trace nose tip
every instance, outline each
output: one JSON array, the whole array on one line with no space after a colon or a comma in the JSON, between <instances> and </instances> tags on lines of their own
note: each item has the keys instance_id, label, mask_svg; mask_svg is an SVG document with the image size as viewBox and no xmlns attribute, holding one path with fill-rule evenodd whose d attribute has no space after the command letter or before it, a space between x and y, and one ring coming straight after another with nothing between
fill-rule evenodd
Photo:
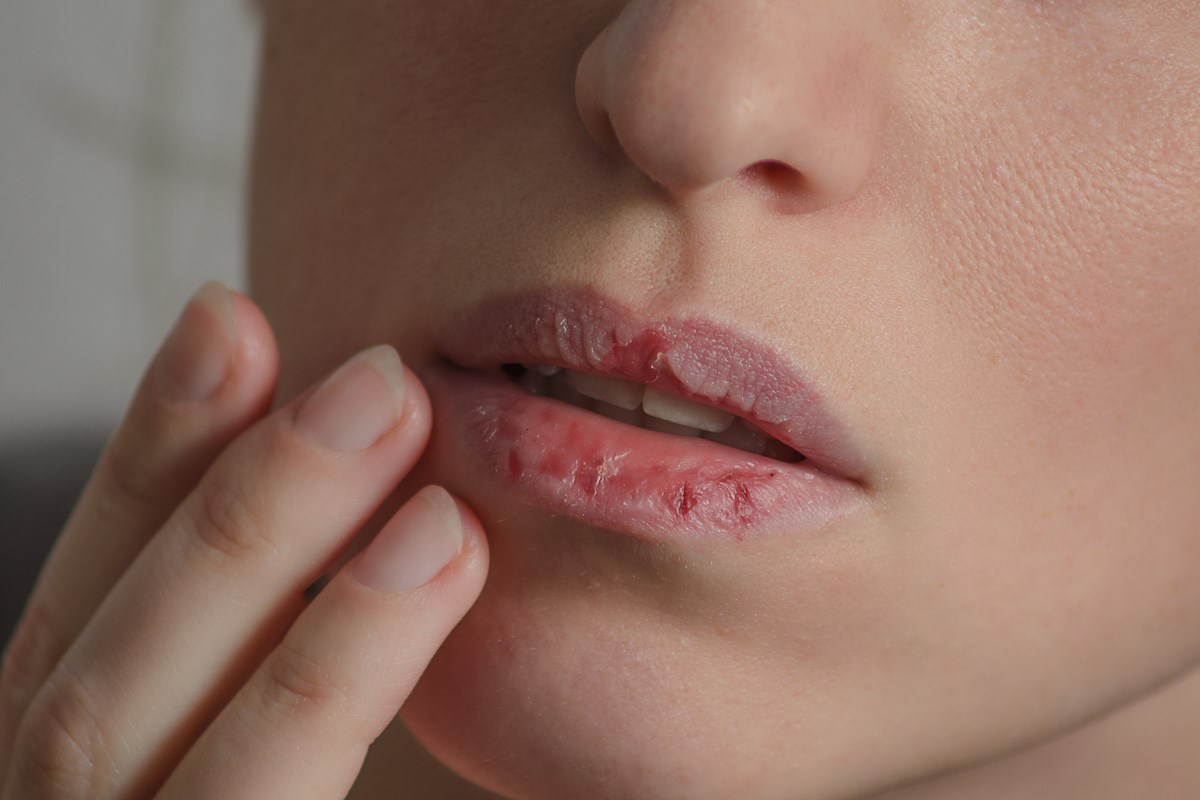
<instances>
[{"instance_id":1,"label":"nose tip","mask_svg":"<svg viewBox=\"0 0 1200 800\"><path fill-rule=\"evenodd\" d=\"M863 38L848 22L844 7L823 17L808 4L736 4L699 0L689 4L634 1L587 48L576 70L576 102L583 124L602 150L627 161L677 199L685 199L730 183L792 209L811 209L846 200L864 183L872 160L870 128L863 115L871 106L861 77Z\"/></svg>"}]
</instances>

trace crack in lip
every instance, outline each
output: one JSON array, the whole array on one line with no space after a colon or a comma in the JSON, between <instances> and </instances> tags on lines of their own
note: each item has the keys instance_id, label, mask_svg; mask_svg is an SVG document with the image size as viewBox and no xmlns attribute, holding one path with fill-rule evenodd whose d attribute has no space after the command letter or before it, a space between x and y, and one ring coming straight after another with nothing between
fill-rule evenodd
<instances>
[{"instance_id":1,"label":"crack in lip","mask_svg":"<svg viewBox=\"0 0 1200 800\"><path fill-rule=\"evenodd\" d=\"M448 315L436 336L441 352L453 365L466 369L498 368L505 363L540 363L653 385L656 389L735 414L806 457L809 467L868 490L866 460L843 424L828 412L808 373L776 346L748 336L727 324L699 317L648 319L590 287L562 286L548 289L490 295L467 310Z\"/></svg>"},{"instance_id":2,"label":"crack in lip","mask_svg":"<svg viewBox=\"0 0 1200 800\"><path fill-rule=\"evenodd\" d=\"M530 395L497 370L465 370L445 362L425 368L426 383L435 406L443 413L438 444L442 456L466 471L464 480L475 477L542 511L617 532L664 541L733 540L814 530L834 518L861 508L866 496L857 485L822 472L807 462L785 463L709 441L638 429L550 398Z\"/></svg>"},{"instance_id":3,"label":"crack in lip","mask_svg":"<svg viewBox=\"0 0 1200 800\"><path fill-rule=\"evenodd\" d=\"M750 453L783 463L796 463L807 460L805 455L760 428L759 430L774 447L768 447L768 450L776 450L782 449L787 452L778 456L765 451L761 452L743 449L701 434L699 438L742 452ZM663 391L664 394L668 394L705 405L712 408L730 413L738 420L744 424L749 424L758 427L754 420L743 414L737 413L731 409L721 408L709 402L704 398L694 396L688 397L681 393L666 390L674 387L660 383L655 386L656 390ZM507 362L500 366L501 371L510 378L517 382L529 370L525 365L513 362ZM646 428L619 420L613 420L625 424L629 424L633 427ZM580 407L593 413L600 413L591 408ZM639 381L634 381L641 386L652 386ZM562 368L567 370L578 371L571 368ZM584 395L589 400L595 399ZM594 372L590 374L601 375ZM788 454L787 458L781 457ZM603 417L608 415L599 414Z\"/></svg>"}]
</instances>

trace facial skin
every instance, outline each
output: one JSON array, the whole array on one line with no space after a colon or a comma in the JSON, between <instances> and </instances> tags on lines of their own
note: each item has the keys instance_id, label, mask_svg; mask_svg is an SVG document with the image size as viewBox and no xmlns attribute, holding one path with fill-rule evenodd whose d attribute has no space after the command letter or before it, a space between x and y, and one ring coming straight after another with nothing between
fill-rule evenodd
<instances>
[{"instance_id":1,"label":"facial skin","mask_svg":"<svg viewBox=\"0 0 1200 800\"><path fill-rule=\"evenodd\" d=\"M1078 788L1105 762L1063 764L1049 742L1187 683L1200 661L1200 78L1200 4L1162 0L803 0L446 0L268 0L252 204L251 285L281 340L283 399L362 346L389 341L415 370L438 359L432 328L496 292L560 285L592 286L651 316L705 315L772 342L805 365L868 459L868 504L814 534L658 546L535 511L452 461L439 437L397 497L438 481L471 503L489 532L492 569L480 600L443 648L401 715L419 739L452 768L490 790L517 797L853 798L910 786L903 798L932 797L938 776L965 769L960 787L981 790L1003 762L1014 787L1052 772ZM1142 725L1166 747L1200 747L1196 730L1168 729L1169 702ZM1179 762L1124 764L1131 780L1177 780Z\"/></svg>"}]
</instances>

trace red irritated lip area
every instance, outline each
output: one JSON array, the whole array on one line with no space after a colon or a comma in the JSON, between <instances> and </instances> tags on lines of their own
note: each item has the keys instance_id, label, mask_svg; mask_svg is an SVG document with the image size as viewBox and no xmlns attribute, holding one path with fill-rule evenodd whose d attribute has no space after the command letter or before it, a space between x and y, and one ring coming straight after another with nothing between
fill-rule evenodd
<instances>
[{"instance_id":1,"label":"red irritated lip area","mask_svg":"<svg viewBox=\"0 0 1200 800\"><path fill-rule=\"evenodd\" d=\"M806 462L787 463L747 453L709 441L647 430L619 422L555 399L533 396L499 375L441 367L427 372L426 383L437 410L439 426L455 448L455 461L474 468L537 507L607 529L648 538L715 538L741 540L748 535L813 526L841 513L862 496L860 490L849 481L824 475Z\"/></svg>"},{"instance_id":2,"label":"red irritated lip area","mask_svg":"<svg viewBox=\"0 0 1200 800\"><path fill-rule=\"evenodd\" d=\"M701 319L645 321L591 289L568 288L492 298L440 333L447 362L422 372L434 404L436 430L458 464L536 507L606 529L650 539L727 539L811 530L862 505L866 498L863 461L838 422L827 413L805 376L773 350L716 323ZM513 362L549 365L642 383L678 397L730 412L804 455L800 461L785 462L715 442L638 427L551 397L532 395L504 375L499 365Z\"/></svg>"}]
</instances>

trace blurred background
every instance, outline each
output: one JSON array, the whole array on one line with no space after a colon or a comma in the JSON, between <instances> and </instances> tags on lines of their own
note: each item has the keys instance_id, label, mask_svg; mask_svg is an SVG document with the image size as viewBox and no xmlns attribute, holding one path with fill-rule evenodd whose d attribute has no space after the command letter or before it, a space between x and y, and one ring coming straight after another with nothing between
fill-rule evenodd
<instances>
[{"instance_id":1,"label":"blurred background","mask_svg":"<svg viewBox=\"0 0 1200 800\"><path fill-rule=\"evenodd\" d=\"M248 0L0 0L0 642L5 640L53 536L63 522L104 441L119 418L147 361L190 293L210 277L242 289L243 183L256 69L256 23Z\"/></svg>"}]
</instances>

